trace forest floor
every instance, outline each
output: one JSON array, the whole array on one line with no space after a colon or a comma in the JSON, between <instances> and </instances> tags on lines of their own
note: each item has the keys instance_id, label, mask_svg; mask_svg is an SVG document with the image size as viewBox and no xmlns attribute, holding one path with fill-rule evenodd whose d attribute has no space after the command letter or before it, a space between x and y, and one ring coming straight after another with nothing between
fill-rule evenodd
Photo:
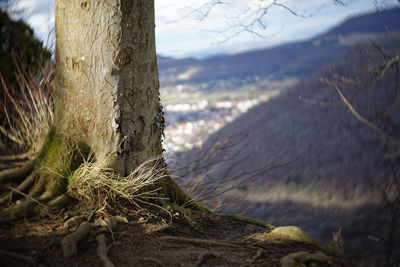
<instances>
[{"instance_id":1,"label":"forest floor","mask_svg":"<svg viewBox=\"0 0 400 267\"><path fill-rule=\"evenodd\" d=\"M74 232L82 221L87 221L95 225L101 217L98 209L89 208L85 202L72 201L70 205L56 213L47 213L38 218L0 222L0 266L104 266L97 253L98 245L96 237L100 234L105 235L108 252L108 258L117 266L352 266L332 249L322 248L317 244L295 241L282 235L275 235L269 234L274 227L263 222L236 216L220 216L215 214L168 207L164 209L150 206L128 210L118 210L118 206L114 206L112 210L114 220L118 221L114 227L106 231L93 228L77 246L77 255L68 258L64 258L61 242L64 237ZM71 218L78 218L80 222L66 226L66 222L71 222ZM322 252L324 260L318 259ZM302 261L304 265L295 264Z\"/></svg>"},{"instance_id":2,"label":"forest floor","mask_svg":"<svg viewBox=\"0 0 400 267\"><path fill-rule=\"evenodd\" d=\"M321 252L320 248L309 244L287 240L283 238L268 238L268 229L259 225L238 220L233 216L224 216L188 211L185 215L173 216L172 222L165 216L156 215L143 210L129 216L129 223L121 223L107 234L108 256L116 266L280 266L281 259L289 254L301 251L313 253ZM101 266L102 264L96 253L97 244L95 234L89 232L88 236L78 245L78 256L64 259L60 242L62 238L77 229L64 229L64 223L68 218L77 214L82 215L78 205L54 218L45 218L29 221L25 220L13 222L2 223L0 231L0 250L15 253L30 258L32 266ZM0 253L0 266L27 266L28 261L23 260ZM350 266L337 256L327 254L330 260L324 262L314 262L310 261L308 266Z\"/></svg>"}]
</instances>

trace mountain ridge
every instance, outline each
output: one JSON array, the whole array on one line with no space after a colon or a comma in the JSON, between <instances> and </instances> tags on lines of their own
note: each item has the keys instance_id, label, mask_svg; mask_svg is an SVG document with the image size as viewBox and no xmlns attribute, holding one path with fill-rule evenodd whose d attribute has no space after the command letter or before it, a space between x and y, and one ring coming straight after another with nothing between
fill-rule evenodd
<instances>
[{"instance_id":1,"label":"mountain ridge","mask_svg":"<svg viewBox=\"0 0 400 267\"><path fill-rule=\"evenodd\" d=\"M372 62L381 62L381 54L370 41L354 46L334 62L270 100L255 107L208 138L202 147L209 148L215 143L223 144L243 131L247 132L243 147L224 148L229 157L240 151L240 155L248 155L242 160L237 160L233 163L222 158L214 158L215 165L209 164L206 170L191 174L188 179L199 177L210 177L216 181L230 171L236 175L260 169L269 164L283 165L259 176L256 181L240 184L227 199L236 194L248 193L242 214L271 222L278 220L281 225L298 225L325 243L329 242L332 233L341 228L344 233L345 247L350 252L363 258L382 253L382 243L374 243L365 236L359 236L359 231L365 231L364 224L354 225L379 208L381 199L378 190L388 173L386 151L382 141L372 130L360 123L338 99L338 95L332 86L320 80L322 78L333 81L342 76L360 75L360 71L370 69ZM363 85L340 84L341 88L360 114L371 120L393 100L391 81L396 81L396 72L392 71L381 81L371 87L363 88ZM386 55L394 55L400 45L400 36L389 37L374 40ZM381 240L386 240L387 230L380 227L388 218L382 217L368 223L367 227L373 229L367 234L375 236ZM199 157L203 152L199 149L195 149L183 155L183 161L174 168L178 169ZM393 114L399 116L400 112L399 107L393 110ZM228 213L236 213L238 209L228 209Z\"/></svg>"},{"instance_id":2,"label":"mountain ridge","mask_svg":"<svg viewBox=\"0 0 400 267\"><path fill-rule=\"evenodd\" d=\"M308 40L297 42L287 43L267 49L259 49L231 55L226 55L208 58L202 60L191 58L174 60L176 59L159 56L159 67L161 80L161 84L165 84L166 79L167 81L178 84L185 83L200 83L206 81L221 79L226 79L230 77L261 76L273 75L278 77L291 76L306 77L323 66L330 63L357 42L364 41L378 34L385 34L389 30L396 32L400 31L400 8L394 8L392 9L361 15L348 19L326 32ZM185 79L173 79L192 68L192 74Z\"/></svg>"}]
</instances>

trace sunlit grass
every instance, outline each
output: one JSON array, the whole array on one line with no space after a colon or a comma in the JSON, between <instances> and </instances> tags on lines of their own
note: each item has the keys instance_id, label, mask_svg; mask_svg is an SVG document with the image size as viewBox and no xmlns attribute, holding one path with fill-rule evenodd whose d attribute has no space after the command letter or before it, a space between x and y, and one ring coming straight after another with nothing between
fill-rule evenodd
<instances>
[{"instance_id":1,"label":"sunlit grass","mask_svg":"<svg viewBox=\"0 0 400 267\"><path fill-rule=\"evenodd\" d=\"M38 76L34 76L23 68L22 64L16 59L17 70L16 77L19 83L19 88L12 90L17 93L12 93L0 73L0 78L5 96L5 102L2 107L6 121L6 125L0 125L0 131L16 148L29 151L28 156L33 157L38 153L42 146L53 120L53 107L54 109L53 97L55 90L54 84L51 75L51 70L46 72L44 67Z\"/></svg>"},{"instance_id":2,"label":"sunlit grass","mask_svg":"<svg viewBox=\"0 0 400 267\"><path fill-rule=\"evenodd\" d=\"M110 154L100 153L89 155L88 159L84 160L83 164L68 177L68 190L71 195L80 199L84 199L96 205L101 205L108 200L116 200L120 198L127 200L135 205L142 200L156 198L154 193L160 189L154 187L156 182L167 175L160 156L149 159L136 168L133 172L126 176L122 176L109 167L110 158Z\"/></svg>"}]
</instances>

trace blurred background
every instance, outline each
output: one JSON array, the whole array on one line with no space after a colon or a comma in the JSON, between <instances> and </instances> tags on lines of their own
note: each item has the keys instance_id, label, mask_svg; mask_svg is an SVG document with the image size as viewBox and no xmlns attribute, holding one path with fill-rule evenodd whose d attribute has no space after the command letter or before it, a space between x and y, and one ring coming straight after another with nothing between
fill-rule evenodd
<instances>
[{"instance_id":1,"label":"blurred background","mask_svg":"<svg viewBox=\"0 0 400 267\"><path fill-rule=\"evenodd\" d=\"M242 0L230 1L202 0L190 1L156 0L156 29L161 98L166 118L164 145L170 172L177 176L177 182L197 200L219 213L240 214L264 220L275 225L298 225L323 244L344 254L354 261L370 266L400 266L400 179L398 169L400 165L400 97L399 87L400 41L400 5L398 1L361 0L287 1ZM2 0L1 5L1 73L12 95L18 95L18 78L12 76L16 68L11 50L18 55L20 64L38 78L45 70L39 67L51 61L54 49L54 0ZM3 89L1 96L3 111L7 106L6 93ZM7 115L0 115L4 128L7 123ZM3 147L7 147L7 137L2 136Z\"/></svg>"}]
</instances>

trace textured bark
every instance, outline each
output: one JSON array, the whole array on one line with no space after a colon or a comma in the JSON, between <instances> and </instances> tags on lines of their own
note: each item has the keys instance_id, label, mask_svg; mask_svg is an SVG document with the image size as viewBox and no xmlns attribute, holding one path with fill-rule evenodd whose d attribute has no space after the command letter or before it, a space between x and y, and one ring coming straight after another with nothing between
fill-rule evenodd
<instances>
[{"instance_id":1,"label":"textured bark","mask_svg":"<svg viewBox=\"0 0 400 267\"><path fill-rule=\"evenodd\" d=\"M3 178L0 174L0 183L12 175L12 180L18 180L32 170L32 174L16 188L29 199L0 211L0 219L6 220L19 218L31 213L39 213L42 202L48 204L50 208L62 205L68 200L65 194L68 176L76 170L92 150L95 154L106 153L109 157L108 165L123 176L131 173L141 164L149 159L162 154L162 147L161 143L164 126L164 120L159 98L159 86L155 43L154 0L104 0L98 1L56 0L56 86L55 109L53 126L37 159L24 169L15 170ZM167 198L173 203L187 206L193 209L202 209L187 196L171 178L167 176L159 180L152 190L160 189L158 192L162 198ZM0 200L2 204L14 196L10 194L5 198Z\"/></svg>"},{"instance_id":2,"label":"textured bark","mask_svg":"<svg viewBox=\"0 0 400 267\"><path fill-rule=\"evenodd\" d=\"M104 0L98 1L56 0L56 87L54 126L57 138L64 140L86 145L96 154L100 152L109 154L109 166L123 176L131 173L141 164L149 159L162 154L163 150L161 144L164 126L164 119L159 97L159 86L155 39L154 0ZM162 188L159 192L162 197L169 198L171 202L181 205L185 204L194 209L203 209L191 201L191 200L170 177L164 177L156 184L154 189Z\"/></svg>"},{"instance_id":3,"label":"textured bark","mask_svg":"<svg viewBox=\"0 0 400 267\"><path fill-rule=\"evenodd\" d=\"M155 46L154 1L146 0L104 0L100 1L56 0L56 57L57 73L56 82L57 88L55 118L54 123L58 135L85 143L96 153L100 151L111 153L110 166L123 175L130 173L141 163L150 158L162 154L161 138L163 127L163 118L159 98L159 87Z\"/></svg>"}]
</instances>

